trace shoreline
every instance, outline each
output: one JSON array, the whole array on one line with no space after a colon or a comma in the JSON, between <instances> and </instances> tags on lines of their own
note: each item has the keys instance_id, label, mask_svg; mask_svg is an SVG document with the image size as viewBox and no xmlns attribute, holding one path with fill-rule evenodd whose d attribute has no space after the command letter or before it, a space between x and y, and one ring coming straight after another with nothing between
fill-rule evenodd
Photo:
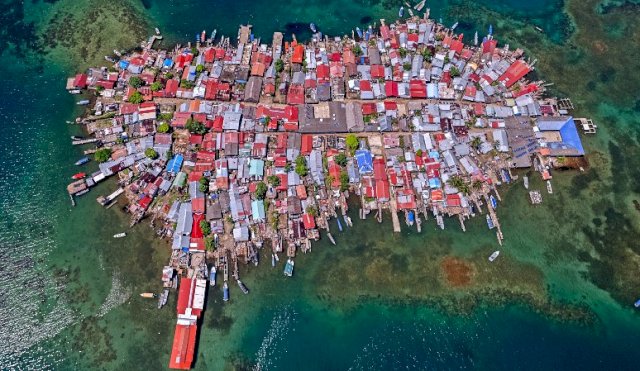
<instances>
[{"instance_id":1,"label":"shoreline","mask_svg":"<svg viewBox=\"0 0 640 371\"><path fill-rule=\"evenodd\" d=\"M263 46L250 34L250 26L239 29L237 49L227 42L198 44L195 48L175 49L173 54L143 46L141 53L124 56L112 70L92 69L69 80L72 89L94 88L100 93L100 106L92 104L101 114L113 107L114 116L91 122L80 120L109 153L99 172L75 182L69 193L83 192L109 175L118 175L128 200L133 225L149 214L162 220L158 235L174 238L173 252L163 286L177 288L178 275L182 277L179 298L202 294L209 274L206 262L215 259L214 266L227 272L231 260L236 280L238 260L257 263L255 252L269 239L274 255L285 252L289 258L312 249L310 241L320 238L320 228L329 233L328 220L347 214L345 191L352 191L361 198L362 217L374 210L391 210L395 232L401 231L397 210L405 213L405 224L419 228L430 212L443 229L443 216L457 215L464 231L464 220L487 208L489 229L497 228L497 240L503 240L496 209L500 197L496 185L518 179L511 173L512 147L499 141L523 137L528 168L537 162L543 177L551 177L547 169L567 153L541 154L542 142L563 141L561 130L550 130L549 138L538 138L528 116L515 116L516 108L534 109L536 126L572 125L578 135L571 116L561 116L556 100L540 98L544 84L522 80L534 65L522 59L522 52L499 49L490 34L480 48L466 47L454 33L428 19L414 18L408 22L381 26L380 34L368 29L360 41L317 39L310 43ZM183 309L175 331L196 331L202 305L190 302ZM182 101L165 102L167 95L182 95ZM158 132L163 123L172 134ZM182 79L175 81L173 72L182 73ZM211 242L219 242L218 248L211 252ZM488 109L501 116L487 116ZM461 90L455 85L466 78ZM328 93L327 101L317 96Z\"/></svg>"}]
</instances>

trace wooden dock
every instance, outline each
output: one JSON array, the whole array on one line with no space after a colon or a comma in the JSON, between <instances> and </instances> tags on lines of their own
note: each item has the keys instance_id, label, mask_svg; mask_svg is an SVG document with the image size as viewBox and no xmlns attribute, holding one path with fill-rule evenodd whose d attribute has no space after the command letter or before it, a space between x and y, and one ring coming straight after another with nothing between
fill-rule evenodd
<instances>
[{"instance_id":1,"label":"wooden dock","mask_svg":"<svg viewBox=\"0 0 640 371\"><path fill-rule=\"evenodd\" d=\"M94 138L88 138L90 139L74 140L72 141L72 145L80 145L93 143L98 142L98 139Z\"/></svg>"}]
</instances>

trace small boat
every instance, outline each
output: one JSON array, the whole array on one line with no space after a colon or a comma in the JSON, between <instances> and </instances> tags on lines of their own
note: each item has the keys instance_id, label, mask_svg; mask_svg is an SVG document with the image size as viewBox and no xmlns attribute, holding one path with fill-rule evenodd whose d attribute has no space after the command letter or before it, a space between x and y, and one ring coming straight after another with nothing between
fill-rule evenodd
<instances>
[{"instance_id":1,"label":"small boat","mask_svg":"<svg viewBox=\"0 0 640 371\"><path fill-rule=\"evenodd\" d=\"M408 226L413 226L413 225L415 222L415 217L413 211L409 211L406 215L406 222Z\"/></svg>"},{"instance_id":2,"label":"small boat","mask_svg":"<svg viewBox=\"0 0 640 371\"><path fill-rule=\"evenodd\" d=\"M488 34L490 36L492 36L493 32L493 27L491 24L489 25Z\"/></svg>"},{"instance_id":3,"label":"small boat","mask_svg":"<svg viewBox=\"0 0 640 371\"><path fill-rule=\"evenodd\" d=\"M535 30L541 33L544 33L544 31L541 27L537 26L534 26Z\"/></svg>"},{"instance_id":4,"label":"small boat","mask_svg":"<svg viewBox=\"0 0 640 371\"><path fill-rule=\"evenodd\" d=\"M160 31L156 26L155 31L156 35L160 35Z\"/></svg>"},{"instance_id":5,"label":"small boat","mask_svg":"<svg viewBox=\"0 0 640 371\"><path fill-rule=\"evenodd\" d=\"M438 214L436 217L437 225L443 230L445 229L444 220L442 215Z\"/></svg>"},{"instance_id":6,"label":"small boat","mask_svg":"<svg viewBox=\"0 0 640 371\"><path fill-rule=\"evenodd\" d=\"M211 37L211 41L214 41L215 38L217 33L217 29L214 29L212 32Z\"/></svg>"},{"instance_id":7,"label":"small boat","mask_svg":"<svg viewBox=\"0 0 640 371\"><path fill-rule=\"evenodd\" d=\"M83 140L84 138L83 136L79 136L73 135L74 136L70 136L71 140L77 141L78 140Z\"/></svg>"},{"instance_id":8,"label":"small boat","mask_svg":"<svg viewBox=\"0 0 640 371\"><path fill-rule=\"evenodd\" d=\"M497 251L493 252L489 257L488 259L491 263L492 262L499 256L500 252L501 251Z\"/></svg>"},{"instance_id":9,"label":"small boat","mask_svg":"<svg viewBox=\"0 0 640 371\"><path fill-rule=\"evenodd\" d=\"M398 13L398 17L402 18L404 15L404 6L401 6Z\"/></svg>"},{"instance_id":10,"label":"small boat","mask_svg":"<svg viewBox=\"0 0 640 371\"><path fill-rule=\"evenodd\" d=\"M491 203L492 208L497 208L497 202L494 196L492 194L489 198Z\"/></svg>"},{"instance_id":11,"label":"small boat","mask_svg":"<svg viewBox=\"0 0 640 371\"><path fill-rule=\"evenodd\" d=\"M81 100L76 103L78 105L87 105L91 102L88 100Z\"/></svg>"},{"instance_id":12,"label":"small boat","mask_svg":"<svg viewBox=\"0 0 640 371\"><path fill-rule=\"evenodd\" d=\"M70 90L69 93L72 94L76 95L77 94L81 94L81 90L77 89L72 89L74 90Z\"/></svg>"},{"instance_id":13,"label":"small boat","mask_svg":"<svg viewBox=\"0 0 640 371\"><path fill-rule=\"evenodd\" d=\"M343 231L343 228L339 218L335 219L337 220L338 227L341 232Z\"/></svg>"},{"instance_id":14,"label":"small boat","mask_svg":"<svg viewBox=\"0 0 640 371\"><path fill-rule=\"evenodd\" d=\"M553 192L552 186L550 180L547 180L546 186L547 188L548 193L550 194L554 193Z\"/></svg>"},{"instance_id":15,"label":"small boat","mask_svg":"<svg viewBox=\"0 0 640 371\"><path fill-rule=\"evenodd\" d=\"M210 286L212 287L216 285L216 277L217 269L214 264L211 268L209 276Z\"/></svg>"},{"instance_id":16,"label":"small boat","mask_svg":"<svg viewBox=\"0 0 640 371\"><path fill-rule=\"evenodd\" d=\"M363 34L359 27L355 27L357 28L355 29L357 34L360 39L361 39L363 38Z\"/></svg>"},{"instance_id":17,"label":"small boat","mask_svg":"<svg viewBox=\"0 0 640 371\"><path fill-rule=\"evenodd\" d=\"M123 54L119 51L115 49L114 48L113 52L116 56L121 57L122 55Z\"/></svg>"},{"instance_id":18,"label":"small boat","mask_svg":"<svg viewBox=\"0 0 640 371\"><path fill-rule=\"evenodd\" d=\"M271 258L271 263L272 267L275 267L276 265L276 256L273 252Z\"/></svg>"},{"instance_id":19,"label":"small boat","mask_svg":"<svg viewBox=\"0 0 640 371\"><path fill-rule=\"evenodd\" d=\"M332 235L330 234L332 233L327 233L327 235L329 239L333 245L336 245L336 243Z\"/></svg>"},{"instance_id":20,"label":"small boat","mask_svg":"<svg viewBox=\"0 0 640 371\"><path fill-rule=\"evenodd\" d=\"M474 35L474 45L477 46L478 44L478 32L476 31Z\"/></svg>"},{"instance_id":21,"label":"small boat","mask_svg":"<svg viewBox=\"0 0 640 371\"><path fill-rule=\"evenodd\" d=\"M284 275L290 277L292 277L294 268L294 262L290 257L287 261L287 262L284 269Z\"/></svg>"},{"instance_id":22,"label":"small boat","mask_svg":"<svg viewBox=\"0 0 640 371\"><path fill-rule=\"evenodd\" d=\"M353 227L353 224L351 219L348 215L344 214L346 215L343 215L343 218L345 222L348 227Z\"/></svg>"},{"instance_id":23,"label":"small boat","mask_svg":"<svg viewBox=\"0 0 640 371\"><path fill-rule=\"evenodd\" d=\"M109 62L112 63L116 63L117 61L113 57L109 56L104 56L104 59Z\"/></svg>"},{"instance_id":24,"label":"small boat","mask_svg":"<svg viewBox=\"0 0 640 371\"><path fill-rule=\"evenodd\" d=\"M204 42L206 39L206 32L207 31L203 30L200 36L200 40Z\"/></svg>"},{"instance_id":25,"label":"small boat","mask_svg":"<svg viewBox=\"0 0 640 371\"><path fill-rule=\"evenodd\" d=\"M229 301L229 290L227 282L225 281L223 285L223 301Z\"/></svg>"},{"instance_id":26,"label":"small boat","mask_svg":"<svg viewBox=\"0 0 640 371\"><path fill-rule=\"evenodd\" d=\"M79 160L75 162L75 165L78 166L85 164L91 160L86 156L79 159Z\"/></svg>"},{"instance_id":27,"label":"small boat","mask_svg":"<svg viewBox=\"0 0 640 371\"><path fill-rule=\"evenodd\" d=\"M529 189L529 181L528 176L525 175L523 179L524 183L524 185L525 189Z\"/></svg>"},{"instance_id":28,"label":"small boat","mask_svg":"<svg viewBox=\"0 0 640 371\"><path fill-rule=\"evenodd\" d=\"M494 224L491 217L487 213L486 218L487 224L489 229L493 229L494 228Z\"/></svg>"},{"instance_id":29,"label":"small boat","mask_svg":"<svg viewBox=\"0 0 640 371\"><path fill-rule=\"evenodd\" d=\"M140 296L144 298L155 298L157 295L154 293L148 292L144 292L146 293L141 293Z\"/></svg>"},{"instance_id":30,"label":"small boat","mask_svg":"<svg viewBox=\"0 0 640 371\"><path fill-rule=\"evenodd\" d=\"M87 188L79 192L75 193L75 196L81 196L89 192L89 188Z\"/></svg>"},{"instance_id":31,"label":"small boat","mask_svg":"<svg viewBox=\"0 0 640 371\"><path fill-rule=\"evenodd\" d=\"M249 291L245 284L239 279L237 279L237 283L240 288L244 294L248 294L249 292Z\"/></svg>"},{"instance_id":32,"label":"small boat","mask_svg":"<svg viewBox=\"0 0 640 371\"><path fill-rule=\"evenodd\" d=\"M425 6L426 0L424 0L420 1L418 4L417 3L414 7L415 10L420 11L421 11L424 6Z\"/></svg>"},{"instance_id":33,"label":"small boat","mask_svg":"<svg viewBox=\"0 0 640 371\"><path fill-rule=\"evenodd\" d=\"M160 296L158 302L158 309L160 309L165 305L166 305L168 298L169 292L168 288L167 290L166 288Z\"/></svg>"},{"instance_id":34,"label":"small boat","mask_svg":"<svg viewBox=\"0 0 640 371\"><path fill-rule=\"evenodd\" d=\"M309 28L310 26L310 30L314 33L318 32L317 31L317 28L315 24L314 23L310 23Z\"/></svg>"},{"instance_id":35,"label":"small boat","mask_svg":"<svg viewBox=\"0 0 640 371\"><path fill-rule=\"evenodd\" d=\"M638 299L634 304L634 305L636 308L640 308L640 299Z\"/></svg>"},{"instance_id":36,"label":"small boat","mask_svg":"<svg viewBox=\"0 0 640 371\"><path fill-rule=\"evenodd\" d=\"M83 179L86 175L85 173L81 172L77 173L72 176L72 179L76 180Z\"/></svg>"},{"instance_id":37,"label":"small boat","mask_svg":"<svg viewBox=\"0 0 640 371\"><path fill-rule=\"evenodd\" d=\"M451 27L451 31L454 31L457 27L459 23L460 22L455 22Z\"/></svg>"},{"instance_id":38,"label":"small boat","mask_svg":"<svg viewBox=\"0 0 640 371\"><path fill-rule=\"evenodd\" d=\"M125 232L121 232L121 233L114 234L113 237L114 238L121 238L126 237L126 233Z\"/></svg>"}]
</instances>

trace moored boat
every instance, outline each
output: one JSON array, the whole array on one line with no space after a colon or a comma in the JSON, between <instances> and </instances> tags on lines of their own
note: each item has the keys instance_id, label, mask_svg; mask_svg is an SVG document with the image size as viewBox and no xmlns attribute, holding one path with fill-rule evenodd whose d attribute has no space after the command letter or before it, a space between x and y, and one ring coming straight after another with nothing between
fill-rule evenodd
<instances>
[{"instance_id":1,"label":"moored boat","mask_svg":"<svg viewBox=\"0 0 640 371\"><path fill-rule=\"evenodd\" d=\"M78 166L85 164L91 160L86 156L79 159L79 160L75 162L75 165Z\"/></svg>"},{"instance_id":2,"label":"moored boat","mask_svg":"<svg viewBox=\"0 0 640 371\"><path fill-rule=\"evenodd\" d=\"M493 209L497 208L497 201L493 195L491 195L490 198L491 205Z\"/></svg>"},{"instance_id":3,"label":"moored boat","mask_svg":"<svg viewBox=\"0 0 640 371\"><path fill-rule=\"evenodd\" d=\"M552 185L550 181L551 180L547 180L546 186L547 188L547 192L550 194L554 193L553 192Z\"/></svg>"},{"instance_id":4,"label":"moored boat","mask_svg":"<svg viewBox=\"0 0 640 371\"><path fill-rule=\"evenodd\" d=\"M529 189L529 181L528 176L525 175L523 179L524 183L524 185L525 189Z\"/></svg>"},{"instance_id":5,"label":"moored boat","mask_svg":"<svg viewBox=\"0 0 640 371\"><path fill-rule=\"evenodd\" d=\"M223 285L223 301L229 301L229 290L227 282L225 281Z\"/></svg>"},{"instance_id":6,"label":"moored boat","mask_svg":"<svg viewBox=\"0 0 640 371\"><path fill-rule=\"evenodd\" d=\"M114 234L113 237L116 238L121 238L126 237L126 233L125 232L121 232L121 233Z\"/></svg>"},{"instance_id":7,"label":"moored boat","mask_svg":"<svg viewBox=\"0 0 640 371\"><path fill-rule=\"evenodd\" d=\"M404 15L404 6L401 6L398 13L398 17L402 18Z\"/></svg>"},{"instance_id":8,"label":"moored boat","mask_svg":"<svg viewBox=\"0 0 640 371\"><path fill-rule=\"evenodd\" d=\"M363 37L363 34L360 28L359 27L355 27L357 28L355 29L357 34L360 39L364 38Z\"/></svg>"},{"instance_id":9,"label":"moored boat","mask_svg":"<svg viewBox=\"0 0 640 371\"><path fill-rule=\"evenodd\" d=\"M336 245L336 243L332 235L330 234L332 233L327 233L327 235L329 239L333 245Z\"/></svg>"},{"instance_id":10,"label":"moored boat","mask_svg":"<svg viewBox=\"0 0 640 371\"><path fill-rule=\"evenodd\" d=\"M144 298L155 298L157 295L154 293L148 292L144 292L146 293L140 293L140 296Z\"/></svg>"},{"instance_id":11,"label":"moored boat","mask_svg":"<svg viewBox=\"0 0 640 371\"><path fill-rule=\"evenodd\" d=\"M72 177L72 179L77 180L82 179L87 175L83 172L81 172L74 174Z\"/></svg>"},{"instance_id":12,"label":"moored boat","mask_svg":"<svg viewBox=\"0 0 640 371\"><path fill-rule=\"evenodd\" d=\"M451 31L454 31L457 27L459 23L460 22L455 22L451 27Z\"/></svg>"},{"instance_id":13,"label":"moored boat","mask_svg":"<svg viewBox=\"0 0 640 371\"><path fill-rule=\"evenodd\" d=\"M73 141L79 140L83 140L84 138L83 136L79 136L73 135L74 136L70 136L71 140L75 140Z\"/></svg>"},{"instance_id":14,"label":"moored boat","mask_svg":"<svg viewBox=\"0 0 640 371\"><path fill-rule=\"evenodd\" d=\"M493 229L494 228L494 224L492 219L490 215L487 214L486 217L487 224L489 229Z\"/></svg>"},{"instance_id":15,"label":"moored boat","mask_svg":"<svg viewBox=\"0 0 640 371\"><path fill-rule=\"evenodd\" d=\"M492 262L499 256L500 252L501 251L497 251L493 252L489 257L488 259L491 263Z\"/></svg>"},{"instance_id":16,"label":"moored boat","mask_svg":"<svg viewBox=\"0 0 640 371\"><path fill-rule=\"evenodd\" d=\"M337 220L338 227L341 232L343 231L343 228L339 218L335 219Z\"/></svg>"},{"instance_id":17,"label":"moored boat","mask_svg":"<svg viewBox=\"0 0 640 371\"><path fill-rule=\"evenodd\" d=\"M353 227L353 224L351 219L348 215L344 214L346 215L343 215L343 218L345 222L348 227Z\"/></svg>"},{"instance_id":18,"label":"moored boat","mask_svg":"<svg viewBox=\"0 0 640 371\"><path fill-rule=\"evenodd\" d=\"M640 299L638 299L634 304L634 305L636 308L640 308Z\"/></svg>"},{"instance_id":19,"label":"moored boat","mask_svg":"<svg viewBox=\"0 0 640 371\"><path fill-rule=\"evenodd\" d=\"M272 252L271 259L271 263L272 267L275 267L276 265L276 260L275 256L277 256L273 253Z\"/></svg>"},{"instance_id":20,"label":"moored boat","mask_svg":"<svg viewBox=\"0 0 640 371\"><path fill-rule=\"evenodd\" d=\"M166 304L168 299L169 291L168 289L164 289L158 300L158 309L160 309Z\"/></svg>"},{"instance_id":21,"label":"moored boat","mask_svg":"<svg viewBox=\"0 0 640 371\"><path fill-rule=\"evenodd\" d=\"M317 28L315 24L314 23L310 23L309 28L310 26L310 30L314 33L318 32L317 31Z\"/></svg>"},{"instance_id":22,"label":"moored boat","mask_svg":"<svg viewBox=\"0 0 640 371\"><path fill-rule=\"evenodd\" d=\"M244 294L248 294L249 292L249 291L245 284L239 279L237 279L237 283L241 290Z\"/></svg>"},{"instance_id":23,"label":"moored boat","mask_svg":"<svg viewBox=\"0 0 640 371\"><path fill-rule=\"evenodd\" d=\"M76 95L77 94L81 94L81 90L77 89L72 89L74 90L70 90L69 93L72 94Z\"/></svg>"},{"instance_id":24,"label":"moored boat","mask_svg":"<svg viewBox=\"0 0 640 371\"><path fill-rule=\"evenodd\" d=\"M212 286L212 287L216 285L216 277L217 269L215 265L214 264L211 268L209 276L210 286Z\"/></svg>"},{"instance_id":25,"label":"moored boat","mask_svg":"<svg viewBox=\"0 0 640 371\"><path fill-rule=\"evenodd\" d=\"M90 101L88 100L81 100L77 102L77 105L86 105L90 103Z\"/></svg>"},{"instance_id":26,"label":"moored boat","mask_svg":"<svg viewBox=\"0 0 640 371\"><path fill-rule=\"evenodd\" d=\"M290 277L293 275L294 266L294 262L290 257L287 261L287 262L284 269L284 275Z\"/></svg>"}]
</instances>

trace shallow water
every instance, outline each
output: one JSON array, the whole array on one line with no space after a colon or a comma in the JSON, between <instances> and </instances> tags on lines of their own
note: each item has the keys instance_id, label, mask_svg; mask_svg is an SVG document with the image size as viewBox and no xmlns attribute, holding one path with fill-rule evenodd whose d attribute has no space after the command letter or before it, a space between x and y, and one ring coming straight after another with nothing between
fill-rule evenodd
<instances>
[{"instance_id":1,"label":"shallow water","mask_svg":"<svg viewBox=\"0 0 640 371\"><path fill-rule=\"evenodd\" d=\"M402 234L392 234L391 225L353 219L356 226L336 235L338 247L319 242L311 254L296 259L295 278L288 279L267 264L241 272L252 293L245 297L233 286L230 303L222 304L220 288L210 291L201 331L196 369L250 368L263 369L420 369L479 368L504 369L629 369L638 355L639 317L630 304L640 295L638 214L631 201L639 198L640 163L637 92L640 78L633 70L640 53L637 39L626 37L639 32L634 4L598 6L597 1L559 3L554 0L529 2L501 1L448 1L431 4L433 17L449 24L458 21L468 40L476 29L484 34L491 23L498 39L523 48L538 60L537 76L555 84L550 87L557 94L570 96L578 108L576 116L592 117L599 126L598 136L584 140L592 167L586 173L555 173L553 194L538 208L528 206L525 189L519 184L501 189L503 200L498 210L507 241L495 265L485 259L497 247L482 218L469 222L465 234L452 219L443 233L430 219L419 233L403 226ZM163 310L137 296L139 292L159 289L159 272L169 253L164 243L154 239L145 223L127 231L127 218L115 207L106 211L93 201L98 195L110 193L116 185L109 181L81 198L73 209L64 190L82 150L69 145L69 135L79 134L76 127L64 123L81 112L64 89L65 77L83 66L98 62L114 48L129 48L156 26L164 32L166 45L189 42L203 29L234 38L239 24L249 22L266 41L276 29L307 38L309 21L330 34L343 34L385 18L392 22L398 11L394 1L227 2L223 1L64 1L26 3L6 1L0 26L4 64L0 64L0 124L4 128L0 143L0 313L2 319L0 369L166 369L173 333L175 296ZM472 272L469 284L452 289L444 275L442 261L453 258ZM126 229L129 237L116 240L110 236ZM541 181L532 178L532 187L544 188ZM533 23L545 29L545 35L533 30Z\"/></svg>"}]
</instances>

